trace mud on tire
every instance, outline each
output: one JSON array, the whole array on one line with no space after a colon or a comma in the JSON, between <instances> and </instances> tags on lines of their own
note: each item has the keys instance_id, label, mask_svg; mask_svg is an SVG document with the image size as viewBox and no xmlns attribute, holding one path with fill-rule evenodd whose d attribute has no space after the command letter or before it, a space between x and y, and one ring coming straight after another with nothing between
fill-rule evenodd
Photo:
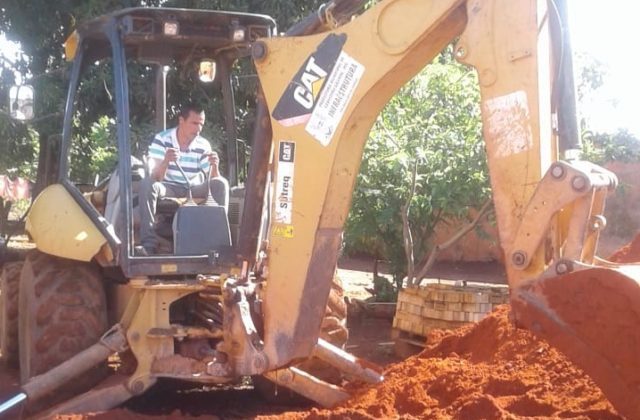
<instances>
[{"instance_id":1,"label":"mud on tire","mask_svg":"<svg viewBox=\"0 0 640 420\"><path fill-rule=\"evenodd\" d=\"M18 347L18 297L20 277L23 261L4 263L0 277L0 351L2 355L2 360L13 367L17 367L19 358Z\"/></svg>"},{"instance_id":2,"label":"mud on tire","mask_svg":"<svg viewBox=\"0 0 640 420\"><path fill-rule=\"evenodd\" d=\"M19 346L21 379L23 383L33 376L43 373L72 357L97 342L107 328L107 317L105 292L99 272L92 264L58 258L35 251L27 256L20 276L19 309L21 315L19 325Z\"/></svg>"}]
</instances>

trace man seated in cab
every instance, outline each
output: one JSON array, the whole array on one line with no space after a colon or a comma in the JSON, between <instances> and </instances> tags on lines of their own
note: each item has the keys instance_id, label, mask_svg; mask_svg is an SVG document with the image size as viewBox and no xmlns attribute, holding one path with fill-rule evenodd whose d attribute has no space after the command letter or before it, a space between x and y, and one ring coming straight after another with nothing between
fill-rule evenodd
<instances>
[{"instance_id":1,"label":"man seated in cab","mask_svg":"<svg viewBox=\"0 0 640 420\"><path fill-rule=\"evenodd\" d=\"M150 146L148 155L151 174L141 183L139 195L140 199L140 247L136 247L136 255L150 255L156 252L159 241L154 229L156 208L158 200L163 197L183 198L188 196L189 181L192 187L193 198L205 198L209 187L216 203L227 208L229 199L229 182L219 173L219 155L211 147L209 141L200 135L205 122L205 114L202 107L191 104L182 108L179 114L177 126L157 134ZM176 164L178 163L188 178L188 183ZM210 182L208 186L205 175L211 171Z\"/></svg>"}]
</instances>

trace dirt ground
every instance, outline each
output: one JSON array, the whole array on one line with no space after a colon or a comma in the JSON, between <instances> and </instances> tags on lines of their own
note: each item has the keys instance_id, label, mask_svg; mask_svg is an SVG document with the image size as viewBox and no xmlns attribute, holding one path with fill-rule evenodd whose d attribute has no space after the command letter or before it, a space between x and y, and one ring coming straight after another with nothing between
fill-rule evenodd
<instances>
[{"instance_id":1,"label":"dirt ground","mask_svg":"<svg viewBox=\"0 0 640 420\"><path fill-rule=\"evenodd\" d=\"M151 418L189 418L196 415L201 419L217 418L224 419L250 418L259 415L277 415L286 411L309 409L311 405L302 403L291 405L281 405L265 400L254 390L248 380L230 389L212 389L208 390L194 389L176 391L170 386L159 385L142 396L131 400L121 409L100 415L91 415L91 419L132 418L138 419ZM347 345L347 351L384 367L401 359L394 355L391 334L392 319L388 317L374 316L365 316L358 314L350 318L349 325L350 336ZM343 281L345 289L345 295L351 299L366 299L370 297L373 286L372 261L364 259L346 259L341 261L339 274ZM18 372L0 363L0 403L19 392ZM474 269L474 276L501 281L500 267L489 264L479 264ZM433 277L454 277L462 275L463 267L453 264L445 264L437 266ZM18 418L20 414L14 411L8 418ZM381 265L381 274L385 274L385 266Z\"/></svg>"},{"instance_id":2,"label":"dirt ground","mask_svg":"<svg viewBox=\"0 0 640 420\"><path fill-rule=\"evenodd\" d=\"M352 398L332 409L289 412L278 416L260 417L260 420L407 419L468 419L505 420L525 418L546 419L587 419L600 420L621 418L594 382L562 354L543 340L538 339L529 331L515 328L510 319L511 309L510 305L501 305L480 322L453 330L432 330L426 341L427 348L419 354L387 367L384 381L374 386L350 386ZM630 413L630 418L638 417Z\"/></svg>"}]
</instances>

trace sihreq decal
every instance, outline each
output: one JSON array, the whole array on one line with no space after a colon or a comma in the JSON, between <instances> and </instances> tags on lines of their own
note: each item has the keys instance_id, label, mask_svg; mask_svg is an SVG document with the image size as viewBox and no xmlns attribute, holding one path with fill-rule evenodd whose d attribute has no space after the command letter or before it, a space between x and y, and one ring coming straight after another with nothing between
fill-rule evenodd
<instances>
[{"instance_id":1,"label":"sihreq decal","mask_svg":"<svg viewBox=\"0 0 640 420\"><path fill-rule=\"evenodd\" d=\"M293 198L294 176L295 152L295 143L291 141L279 141L277 174L276 177L276 195L275 212L274 222L279 223L290 225L292 220Z\"/></svg>"}]
</instances>

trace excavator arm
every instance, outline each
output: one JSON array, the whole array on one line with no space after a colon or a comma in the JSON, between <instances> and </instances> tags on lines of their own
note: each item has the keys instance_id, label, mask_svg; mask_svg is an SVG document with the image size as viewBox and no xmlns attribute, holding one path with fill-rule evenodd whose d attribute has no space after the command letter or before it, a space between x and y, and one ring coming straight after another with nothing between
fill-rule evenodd
<instances>
[{"instance_id":1,"label":"excavator arm","mask_svg":"<svg viewBox=\"0 0 640 420\"><path fill-rule=\"evenodd\" d=\"M264 303L265 322L264 343L269 367L276 368L311 354L317 339L364 146L373 123L389 99L447 45L456 39L456 59L477 69L481 93L482 118L497 221L511 293L512 309L516 322L561 349L596 381L621 414L630 418L640 418L640 368L637 356L640 352L640 292L635 267L616 267L594 257L607 193L617 185L614 174L586 162L561 162L555 126L554 85L556 78L550 23L555 3L544 0L384 0L351 22L332 30L310 36L276 38L256 43L253 52L268 109L272 133L273 218L268 241L267 287Z\"/></svg>"}]
</instances>

